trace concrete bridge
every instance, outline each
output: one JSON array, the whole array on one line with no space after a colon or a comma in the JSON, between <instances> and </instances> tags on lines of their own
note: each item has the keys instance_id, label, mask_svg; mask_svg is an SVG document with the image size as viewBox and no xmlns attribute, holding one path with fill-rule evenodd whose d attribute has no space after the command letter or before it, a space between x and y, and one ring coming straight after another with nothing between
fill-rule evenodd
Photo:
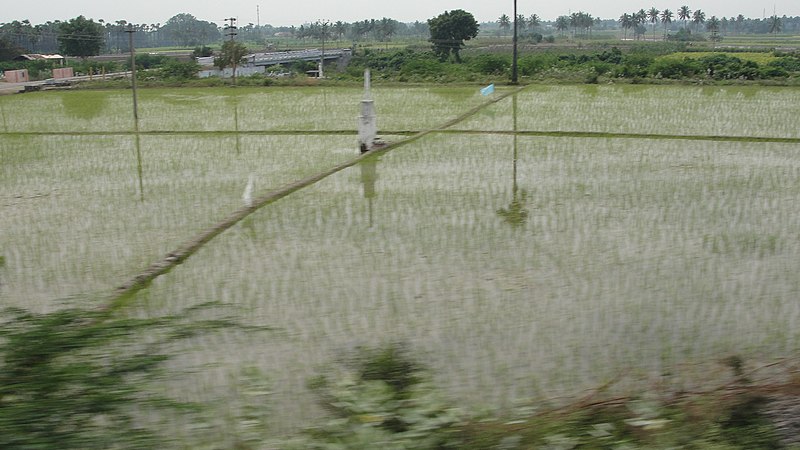
<instances>
[{"instance_id":1,"label":"concrete bridge","mask_svg":"<svg viewBox=\"0 0 800 450\"><path fill-rule=\"evenodd\" d=\"M257 73L264 73L267 67L301 61L308 61L319 62L322 58L326 63L336 61L340 64L347 64L352 54L351 49L324 49L324 55L322 49L312 49L289 51L257 53L249 54L244 57L245 63L237 67L237 76L245 76ZM232 68L227 68L222 71L213 67L214 57L207 57L197 58L198 63L204 68L197 74L202 78L210 76L217 76L228 77L232 75Z\"/></svg>"},{"instance_id":2,"label":"concrete bridge","mask_svg":"<svg viewBox=\"0 0 800 450\"><path fill-rule=\"evenodd\" d=\"M255 53L246 55L244 59L246 60L245 66L249 65L251 66L266 67L281 64L286 64L298 61L318 61L323 58L323 51L320 49L305 49L307 50L285 51L277 52ZM351 54L351 49L326 49L324 52L324 61L337 60L341 58L349 58ZM202 66L213 66L214 56L198 58L197 61Z\"/></svg>"}]
</instances>

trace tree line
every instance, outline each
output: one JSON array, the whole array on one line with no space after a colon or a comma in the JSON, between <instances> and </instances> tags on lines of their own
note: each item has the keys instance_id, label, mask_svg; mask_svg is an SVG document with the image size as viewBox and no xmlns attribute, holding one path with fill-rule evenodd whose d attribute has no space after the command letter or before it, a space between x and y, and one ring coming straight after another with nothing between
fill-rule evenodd
<instances>
[{"instance_id":1,"label":"tree line","mask_svg":"<svg viewBox=\"0 0 800 450\"><path fill-rule=\"evenodd\" d=\"M223 37L223 29L216 23L200 20L188 13L181 13L172 17L164 23L138 24L122 20L107 22L101 19L97 21L80 16L68 21L52 21L34 25L28 20L0 23L0 58L8 59L10 53L38 53L49 54L61 52L76 56L69 53L73 46L63 44L65 40L96 50L93 54L106 53L124 53L130 51L128 31L134 31L133 42L136 48L189 47L219 43ZM249 23L236 29L237 40L265 46L269 40L277 36L320 40L324 35L325 39L359 41L368 40L387 41L396 36L427 36L429 29L426 22L403 23L386 17L379 19L371 19L350 23L339 21L332 23L307 23L299 26L277 27Z\"/></svg>"},{"instance_id":2,"label":"tree line","mask_svg":"<svg viewBox=\"0 0 800 450\"><path fill-rule=\"evenodd\" d=\"M554 30L563 36L569 31L573 37L582 37L591 36L591 31L601 25L608 29L610 25L615 25L617 29L623 29L625 39L630 31L632 38L639 39L648 36L648 25L655 40L657 28L661 30L660 36L666 40L670 31L682 31L686 34L705 30L712 34L712 39L722 34L774 34L784 32L793 33L800 32L800 17L792 17L773 15L767 18L747 18L743 15L727 17L710 16L700 9L693 10L683 4L673 12L668 8L661 10L655 7L622 14L618 20L597 18L588 13L582 11L560 16L551 21L544 21L535 13L528 16L519 13L516 21L519 33ZM497 34L509 35L515 20L503 13L494 23L481 24L486 27L496 25Z\"/></svg>"}]
</instances>

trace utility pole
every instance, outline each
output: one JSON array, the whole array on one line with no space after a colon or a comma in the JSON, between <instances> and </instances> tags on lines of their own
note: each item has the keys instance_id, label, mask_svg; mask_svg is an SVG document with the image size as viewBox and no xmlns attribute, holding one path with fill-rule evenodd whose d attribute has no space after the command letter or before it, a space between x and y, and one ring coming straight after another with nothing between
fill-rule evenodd
<instances>
[{"instance_id":1,"label":"utility pole","mask_svg":"<svg viewBox=\"0 0 800 450\"><path fill-rule=\"evenodd\" d=\"M518 21L517 4L517 0L514 0L513 7L513 46L512 67L512 71L511 84L518 84L518 67L517 63L518 57L518 51L517 47L518 41Z\"/></svg>"},{"instance_id":2,"label":"utility pole","mask_svg":"<svg viewBox=\"0 0 800 450\"><path fill-rule=\"evenodd\" d=\"M235 24L237 20L235 17L227 18L222 20L229 23L224 27L225 35L231 39L229 40L233 40L237 34L236 30L237 28Z\"/></svg>"},{"instance_id":3,"label":"utility pole","mask_svg":"<svg viewBox=\"0 0 800 450\"><path fill-rule=\"evenodd\" d=\"M235 24L237 19L233 17L229 18L223 20L230 23L225 26L224 30L226 36L230 38L230 41L234 41L235 37L237 34L236 30L237 28ZM236 86L236 75L237 63L236 58L233 58L233 72L232 77L233 85Z\"/></svg>"},{"instance_id":4,"label":"utility pole","mask_svg":"<svg viewBox=\"0 0 800 450\"><path fill-rule=\"evenodd\" d=\"M326 33L325 31L326 27L330 22L327 20L319 20L318 23L321 28L321 32L322 48L319 66L319 78L324 78L323 70L324 66L325 44L325 37Z\"/></svg>"},{"instance_id":5,"label":"utility pole","mask_svg":"<svg viewBox=\"0 0 800 450\"><path fill-rule=\"evenodd\" d=\"M133 111L135 126L135 130L138 134L139 129L138 118L138 108L137 97L136 76L135 49L133 43L133 35L134 31L133 24L129 24L128 29L124 31L129 34L129 41L131 64L131 77L132 83L133 105Z\"/></svg>"}]
</instances>

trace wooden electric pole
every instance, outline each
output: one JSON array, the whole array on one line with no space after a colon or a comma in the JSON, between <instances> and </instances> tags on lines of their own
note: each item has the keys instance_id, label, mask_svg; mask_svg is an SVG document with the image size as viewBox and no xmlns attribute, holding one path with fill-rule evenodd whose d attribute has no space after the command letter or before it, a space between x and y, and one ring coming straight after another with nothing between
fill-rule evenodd
<instances>
[{"instance_id":1,"label":"wooden electric pole","mask_svg":"<svg viewBox=\"0 0 800 450\"><path fill-rule=\"evenodd\" d=\"M513 46L512 67L512 71L511 84L518 84L518 66L517 62L518 58L518 51L517 47L518 39L518 23L517 4L517 0L514 0L513 15Z\"/></svg>"},{"instance_id":2,"label":"wooden electric pole","mask_svg":"<svg viewBox=\"0 0 800 450\"><path fill-rule=\"evenodd\" d=\"M132 83L133 105L133 111L135 126L135 131L139 132L138 113L137 93L136 78L136 70L135 51L133 37L134 29L133 24L129 24L128 30L124 31L129 34L129 43L131 63L131 77Z\"/></svg>"}]
</instances>

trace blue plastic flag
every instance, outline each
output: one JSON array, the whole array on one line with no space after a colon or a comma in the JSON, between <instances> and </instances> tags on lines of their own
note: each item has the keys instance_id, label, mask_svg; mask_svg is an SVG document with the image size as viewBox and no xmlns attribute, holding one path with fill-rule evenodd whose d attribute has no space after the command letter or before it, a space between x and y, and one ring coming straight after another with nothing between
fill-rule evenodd
<instances>
[{"instance_id":1,"label":"blue plastic flag","mask_svg":"<svg viewBox=\"0 0 800 450\"><path fill-rule=\"evenodd\" d=\"M486 87L482 88L480 91L483 96L487 96L495 92L495 87L494 82Z\"/></svg>"}]
</instances>

